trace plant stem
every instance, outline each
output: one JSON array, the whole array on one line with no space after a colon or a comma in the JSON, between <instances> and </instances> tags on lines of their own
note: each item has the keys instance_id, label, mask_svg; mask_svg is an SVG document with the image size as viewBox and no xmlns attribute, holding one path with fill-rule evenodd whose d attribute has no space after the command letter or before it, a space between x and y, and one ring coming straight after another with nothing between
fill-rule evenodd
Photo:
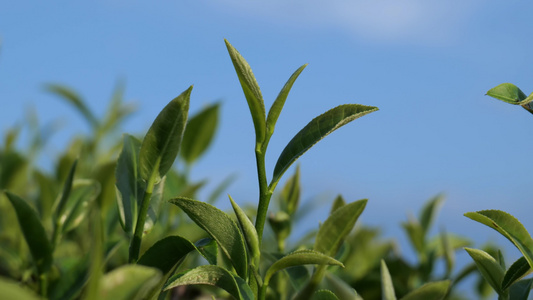
<instances>
[{"instance_id":1,"label":"plant stem","mask_svg":"<svg viewBox=\"0 0 533 300\"><path fill-rule=\"evenodd\" d=\"M141 207L138 215L134 235L131 241L129 251L129 263L136 263L139 257L140 247L141 245L144 226L150 204L151 197L155 183L155 176L152 176L147 183L146 191L145 192L141 203Z\"/></svg>"},{"instance_id":2,"label":"plant stem","mask_svg":"<svg viewBox=\"0 0 533 300\"><path fill-rule=\"evenodd\" d=\"M258 175L259 187L259 201L258 205L256 223L255 225L258 236L260 247L262 243L262 236L266 219L269 204L272 192L269 188L267 181L266 175L265 160L265 152L259 143L256 146L256 159Z\"/></svg>"},{"instance_id":3,"label":"plant stem","mask_svg":"<svg viewBox=\"0 0 533 300\"><path fill-rule=\"evenodd\" d=\"M322 280L326 272L326 265L319 265L315 270L311 278L307 284L293 299L296 300L306 300L311 298L311 296L315 291Z\"/></svg>"}]
</instances>

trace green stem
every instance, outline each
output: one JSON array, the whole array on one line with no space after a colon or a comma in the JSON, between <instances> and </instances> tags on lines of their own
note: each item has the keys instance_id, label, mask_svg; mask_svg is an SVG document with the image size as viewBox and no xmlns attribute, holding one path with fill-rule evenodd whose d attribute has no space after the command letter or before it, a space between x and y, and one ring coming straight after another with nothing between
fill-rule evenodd
<instances>
[{"instance_id":1,"label":"green stem","mask_svg":"<svg viewBox=\"0 0 533 300\"><path fill-rule=\"evenodd\" d=\"M43 296L43 298L46 298L48 291L48 282L46 274L42 274L39 276L40 292L41 296Z\"/></svg>"},{"instance_id":2,"label":"green stem","mask_svg":"<svg viewBox=\"0 0 533 300\"><path fill-rule=\"evenodd\" d=\"M145 222L147 217L151 197L155 183L154 175L147 183L147 187L145 192L141 203L141 207L138 215L134 235L130 243L129 254L129 263L136 263L139 257L140 249L144 227Z\"/></svg>"},{"instance_id":3,"label":"green stem","mask_svg":"<svg viewBox=\"0 0 533 300\"><path fill-rule=\"evenodd\" d=\"M260 247L262 243L262 236L266 219L269 203L272 195L272 191L270 190L268 185L266 176L265 159L265 152L263 148L262 150L261 144L257 144L255 152L256 152L256 159L258 175L259 187L259 202L257 212L256 224L255 225L259 240Z\"/></svg>"}]
</instances>

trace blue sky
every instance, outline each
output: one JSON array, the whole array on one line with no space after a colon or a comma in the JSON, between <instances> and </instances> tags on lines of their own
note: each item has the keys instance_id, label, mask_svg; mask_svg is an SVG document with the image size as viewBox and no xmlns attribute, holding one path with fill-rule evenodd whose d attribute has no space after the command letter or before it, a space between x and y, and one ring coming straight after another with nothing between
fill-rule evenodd
<instances>
[{"instance_id":1,"label":"blue sky","mask_svg":"<svg viewBox=\"0 0 533 300\"><path fill-rule=\"evenodd\" d=\"M89 129L72 108L43 91L43 83L64 83L80 92L96 114L103 114L115 84L120 78L126 81L126 99L137 104L138 111L126 124L124 132L135 133L144 132L164 105L192 84L191 113L197 111L204 105L220 99L223 103L220 129L213 147L192 173L195 178L209 177L218 182L227 174L237 173L240 179L228 190L236 200L253 202L257 197L253 128L248 109L223 41L227 38L251 64L268 107L292 72L305 63L310 63L295 84L280 118L266 159L270 174L280 152L293 135L315 116L339 104L354 103L378 106L380 111L357 120L329 136L300 159L305 200L321 194L330 200L339 192L349 201L370 198L361 221L368 224L384 224L388 236L400 234L395 225L406 219L408 212L417 213L424 201L441 192L448 195L436 228L445 227L449 232L465 233L480 242L490 240L506 244L496 233L462 216L465 212L486 209L503 209L515 215L529 229L533 228L531 217L530 161L526 152L533 147L533 117L524 110L484 96L486 91L499 83L513 82L527 94L532 91L533 63L533 27L529 21L533 5L526 1L435 1L421 0L339 1L261 1L213 0L140 2L115 0L83 2L64 1L23 3L19 1L0 2L0 131L23 121L28 107L35 107L42 124L60 119L63 125L53 137L43 159L52 158L74 134L87 133ZM308 226L317 226L318 220L310 218ZM323 219L326 214L318 212L316 218Z\"/></svg>"}]
</instances>

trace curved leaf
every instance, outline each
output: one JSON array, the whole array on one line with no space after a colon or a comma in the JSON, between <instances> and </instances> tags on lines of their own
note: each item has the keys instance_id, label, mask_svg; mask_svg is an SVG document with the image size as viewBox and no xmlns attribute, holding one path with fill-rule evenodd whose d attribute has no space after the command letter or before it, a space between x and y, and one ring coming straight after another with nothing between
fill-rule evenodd
<instances>
[{"instance_id":1,"label":"curved leaf","mask_svg":"<svg viewBox=\"0 0 533 300\"><path fill-rule=\"evenodd\" d=\"M382 299L387 300L396 300L395 292L391 276L389 271L384 260L381 260L381 283Z\"/></svg>"},{"instance_id":2,"label":"curved leaf","mask_svg":"<svg viewBox=\"0 0 533 300\"><path fill-rule=\"evenodd\" d=\"M178 206L199 226L207 232L212 238L216 240L224 254L230 259L238 274L244 278L246 278L248 264L244 240L243 236L237 225L227 214L215 207L206 203L181 197L169 200L169 202Z\"/></svg>"},{"instance_id":3,"label":"curved leaf","mask_svg":"<svg viewBox=\"0 0 533 300\"><path fill-rule=\"evenodd\" d=\"M176 264L190 252L196 249L196 246L188 240L179 236L169 236L157 242L144 253L137 263L138 264L159 269L164 276L173 269Z\"/></svg>"},{"instance_id":4,"label":"curved leaf","mask_svg":"<svg viewBox=\"0 0 533 300\"><path fill-rule=\"evenodd\" d=\"M516 282L525 276L532 272L532 270L529 264L523 256L516 261L515 261L505 273L504 277L502 281L501 288L504 290L508 288Z\"/></svg>"},{"instance_id":5,"label":"curved leaf","mask_svg":"<svg viewBox=\"0 0 533 300\"><path fill-rule=\"evenodd\" d=\"M315 118L304 127L301 131L297 133L284 149L279 157L275 167L272 182L276 183L293 162L302 155L315 144L335 130L356 119L379 109L375 107L356 104L344 104L336 107Z\"/></svg>"},{"instance_id":6,"label":"curved leaf","mask_svg":"<svg viewBox=\"0 0 533 300\"><path fill-rule=\"evenodd\" d=\"M54 218L54 223L55 223L65 218L64 213L67 202L68 199L71 191L75 172L77 164L77 160L75 160L71 167L66 180L63 186L61 197L60 197L54 210L53 216Z\"/></svg>"},{"instance_id":7,"label":"curved leaf","mask_svg":"<svg viewBox=\"0 0 533 300\"><path fill-rule=\"evenodd\" d=\"M4 192L13 206L15 210L19 224L36 266L39 274L42 274L49 270L53 260L52 255L52 246L47 237L46 232L34 209L29 206L23 199L9 192Z\"/></svg>"},{"instance_id":8,"label":"curved leaf","mask_svg":"<svg viewBox=\"0 0 533 300\"><path fill-rule=\"evenodd\" d=\"M363 211L367 203L367 199L356 201L341 207L334 211L320 227L315 240L314 250L330 256L334 256L347 235L351 232L358 218Z\"/></svg>"},{"instance_id":9,"label":"curved leaf","mask_svg":"<svg viewBox=\"0 0 533 300\"><path fill-rule=\"evenodd\" d=\"M411 292L402 298L400 300L441 300L445 298L452 283L448 280L444 281L440 281L427 283L423 285L419 288Z\"/></svg>"},{"instance_id":10,"label":"curved leaf","mask_svg":"<svg viewBox=\"0 0 533 300\"><path fill-rule=\"evenodd\" d=\"M266 133L266 112L262 95L258 84L250 66L237 50L226 40L225 41L228 51L237 74L248 104L252 117L256 135L256 143L261 143L264 141Z\"/></svg>"},{"instance_id":11,"label":"curved leaf","mask_svg":"<svg viewBox=\"0 0 533 300\"><path fill-rule=\"evenodd\" d=\"M532 287L533 279L529 278L531 279L527 279L519 281L514 284L510 287L509 295L509 299L516 300L527 300L530 293Z\"/></svg>"},{"instance_id":12,"label":"curved leaf","mask_svg":"<svg viewBox=\"0 0 533 300\"><path fill-rule=\"evenodd\" d=\"M272 264L268 269L265 275L264 280L264 284L268 285L270 278L277 272L283 269L291 267L310 264L327 265L335 265L344 267L342 263L329 256L319 252L312 250L300 250L288 254Z\"/></svg>"},{"instance_id":13,"label":"curved leaf","mask_svg":"<svg viewBox=\"0 0 533 300\"><path fill-rule=\"evenodd\" d=\"M163 288L166 290L179 286L188 285L194 285L199 284L216 286L223 289L238 300L253 300L254 298L252 291L243 279L235 276L225 269L212 265L204 265L184 272L171 277L168 284Z\"/></svg>"},{"instance_id":14,"label":"curved leaf","mask_svg":"<svg viewBox=\"0 0 533 300\"><path fill-rule=\"evenodd\" d=\"M503 83L489 90L486 94L487 95L502 101L512 104L518 105L525 104L521 102L527 98L527 97L517 86L511 83Z\"/></svg>"},{"instance_id":15,"label":"curved leaf","mask_svg":"<svg viewBox=\"0 0 533 300\"><path fill-rule=\"evenodd\" d=\"M465 216L481 223L494 229L511 241L520 251L527 260L531 267L533 264L533 240L522 224L513 216L505 212L497 210L486 210L482 211L465 213Z\"/></svg>"},{"instance_id":16,"label":"curved leaf","mask_svg":"<svg viewBox=\"0 0 533 300\"><path fill-rule=\"evenodd\" d=\"M61 97L68 102L74 106L85 118L93 128L97 128L99 126L97 118L94 115L85 104L81 97L74 91L64 86L55 84L47 84L45 87L47 91L51 92Z\"/></svg>"},{"instance_id":17,"label":"curved leaf","mask_svg":"<svg viewBox=\"0 0 533 300\"><path fill-rule=\"evenodd\" d=\"M191 164L199 157L202 155L209 146L213 139L217 128L220 103L216 103L205 108L200 112L191 118L187 124L183 137L181 149L181 155L187 164Z\"/></svg>"},{"instance_id":18,"label":"curved leaf","mask_svg":"<svg viewBox=\"0 0 533 300\"><path fill-rule=\"evenodd\" d=\"M101 300L122 300L145 299L158 284L162 277L160 271L154 268L138 265L126 265L112 271L101 278L99 294Z\"/></svg>"},{"instance_id":19,"label":"curved leaf","mask_svg":"<svg viewBox=\"0 0 533 300\"><path fill-rule=\"evenodd\" d=\"M504 277L504 270L496 260L491 255L486 252L482 250L469 248L464 248L472 258L476 264L480 272L485 279L500 296L503 292L502 287L502 281Z\"/></svg>"},{"instance_id":20,"label":"curved leaf","mask_svg":"<svg viewBox=\"0 0 533 300\"><path fill-rule=\"evenodd\" d=\"M332 291L324 289L322 289L315 292L312 297L311 300L339 300L339 299Z\"/></svg>"},{"instance_id":21,"label":"curved leaf","mask_svg":"<svg viewBox=\"0 0 533 300\"><path fill-rule=\"evenodd\" d=\"M64 232L70 231L79 225L86 217L89 210L89 206L98 196L101 190L100 184L98 181L89 179L78 179L73 182L73 184L68 201L65 208L62 227Z\"/></svg>"},{"instance_id":22,"label":"curved leaf","mask_svg":"<svg viewBox=\"0 0 533 300\"><path fill-rule=\"evenodd\" d=\"M440 204L443 202L444 198L442 195L437 195L437 196L433 198L425 204L420 214L420 224L422 228L424 238L425 238L431 226L439 208Z\"/></svg>"},{"instance_id":23,"label":"curved leaf","mask_svg":"<svg viewBox=\"0 0 533 300\"><path fill-rule=\"evenodd\" d=\"M184 130L187 121L190 97L192 89L192 86L167 104L155 119L143 140L140 150L140 172L141 176L145 181L149 182L152 177L157 183L166 174L171 167L179 151Z\"/></svg>"},{"instance_id":24,"label":"curved leaf","mask_svg":"<svg viewBox=\"0 0 533 300\"><path fill-rule=\"evenodd\" d=\"M299 166L297 166L294 174L287 181L281 191L280 198L281 206L285 212L291 216L295 214L297 210L300 200L301 189L300 186L300 170Z\"/></svg>"},{"instance_id":25,"label":"curved leaf","mask_svg":"<svg viewBox=\"0 0 533 300\"><path fill-rule=\"evenodd\" d=\"M253 265L258 266L259 262L260 254L259 238L255 227L244 211L236 204L232 197L228 195L232 206L235 212L238 221L243 231L246 241L251 253L252 257L255 260Z\"/></svg>"},{"instance_id":26,"label":"curved leaf","mask_svg":"<svg viewBox=\"0 0 533 300\"><path fill-rule=\"evenodd\" d=\"M269 137L273 134L276 123L283 108L284 104L293 85L295 81L308 64L304 64L295 71L288 80L278 95L276 99L272 105L269 111L266 121L266 126L267 134Z\"/></svg>"}]
</instances>

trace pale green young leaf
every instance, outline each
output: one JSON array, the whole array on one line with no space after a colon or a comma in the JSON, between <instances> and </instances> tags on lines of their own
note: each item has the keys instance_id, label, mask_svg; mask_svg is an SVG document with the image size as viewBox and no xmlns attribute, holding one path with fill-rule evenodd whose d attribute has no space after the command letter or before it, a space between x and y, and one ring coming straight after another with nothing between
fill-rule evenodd
<instances>
[{"instance_id":1,"label":"pale green young leaf","mask_svg":"<svg viewBox=\"0 0 533 300\"><path fill-rule=\"evenodd\" d=\"M250 66L237 50L226 40L225 41L228 51L235 69L246 99L252 116L256 135L256 143L259 144L264 141L266 133L266 112L262 95L258 84Z\"/></svg>"},{"instance_id":2,"label":"pale green young leaf","mask_svg":"<svg viewBox=\"0 0 533 300\"><path fill-rule=\"evenodd\" d=\"M486 252L482 250L469 248L464 248L470 256L471 256L483 277L498 294L500 295L504 292L502 288L502 281L504 277L504 273L505 271L496 260L496 259Z\"/></svg>"},{"instance_id":3,"label":"pale green young leaf","mask_svg":"<svg viewBox=\"0 0 533 300\"><path fill-rule=\"evenodd\" d=\"M391 276L389 271L384 260L381 260L381 283L382 299L385 300L394 300L398 299L396 297L394 288Z\"/></svg>"},{"instance_id":4,"label":"pale green young leaf","mask_svg":"<svg viewBox=\"0 0 533 300\"><path fill-rule=\"evenodd\" d=\"M516 300L527 300L529 295L532 288L533 279L529 278L531 279L527 279L521 280L517 282L510 287L509 294L509 299Z\"/></svg>"},{"instance_id":5,"label":"pale green young leaf","mask_svg":"<svg viewBox=\"0 0 533 300\"><path fill-rule=\"evenodd\" d=\"M139 155L140 159L140 175L148 183L152 177L157 183L166 174L173 164L176 157L179 151L183 134L187 120L190 98L192 86L181 94L166 105L156 118L145 136L141 146Z\"/></svg>"},{"instance_id":6,"label":"pale green young leaf","mask_svg":"<svg viewBox=\"0 0 533 300\"><path fill-rule=\"evenodd\" d=\"M145 299L159 283L162 277L161 273L158 269L140 265L126 265L116 269L105 275L101 278L100 282L99 299L104 300L138 300Z\"/></svg>"},{"instance_id":7,"label":"pale green young leaf","mask_svg":"<svg viewBox=\"0 0 533 300\"><path fill-rule=\"evenodd\" d=\"M513 216L505 212L497 210L486 210L482 211L465 213L465 216L492 228L494 229L511 241L520 251L527 260L531 267L533 264L533 240L523 225Z\"/></svg>"},{"instance_id":8,"label":"pale green young leaf","mask_svg":"<svg viewBox=\"0 0 533 300\"><path fill-rule=\"evenodd\" d=\"M268 115L266 121L266 126L267 134L269 137L273 134L275 127L277 121L283 108L284 104L295 81L308 64L304 64L295 71L288 80L278 95L276 99L269 110Z\"/></svg>"},{"instance_id":9,"label":"pale green young leaf","mask_svg":"<svg viewBox=\"0 0 533 300\"><path fill-rule=\"evenodd\" d=\"M502 281L501 288L504 290L508 288L516 282L525 276L526 276L532 272L532 270L529 264L523 256L513 263L505 273L504 277Z\"/></svg>"},{"instance_id":10,"label":"pale green young leaf","mask_svg":"<svg viewBox=\"0 0 533 300\"><path fill-rule=\"evenodd\" d=\"M344 267L342 263L329 256L319 252L312 250L299 250L288 254L275 262L270 266L266 272L264 279L264 284L268 284L271 277L277 272L283 269L296 266L303 265L311 264L324 265L335 265L339 266Z\"/></svg>"},{"instance_id":11,"label":"pale green young leaf","mask_svg":"<svg viewBox=\"0 0 533 300\"><path fill-rule=\"evenodd\" d=\"M330 215L322 225L321 225L317 234L314 246L314 250L330 256L334 256L347 235L351 232L358 218L361 214L366 206L367 200L363 199L348 204L338 209Z\"/></svg>"},{"instance_id":12,"label":"pale green young leaf","mask_svg":"<svg viewBox=\"0 0 533 300\"><path fill-rule=\"evenodd\" d=\"M169 236L158 241L145 252L138 261L137 264L159 269L164 276L172 270L176 264L192 251L196 250L196 246L188 240L179 236Z\"/></svg>"},{"instance_id":13,"label":"pale green young leaf","mask_svg":"<svg viewBox=\"0 0 533 300\"><path fill-rule=\"evenodd\" d=\"M331 272L326 272L325 278L326 288L334 292L336 296L340 299L344 299L363 300L351 286L344 280L340 278Z\"/></svg>"},{"instance_id":14,"label":"pale green young leaf","mask_svg":"<svg viewBox=\"0 0 533 300\"><path fill-rule=\"evenodd\" d=\"M440 281L427 283L423 285L419 288L411 292L402 298L400 300L443 300L446 296L452 283L448 280L444 281Z\"/></svg>"},{"instance_id":15,"label":"pale green young leaf","mask_svg":"<svg viewBox=\"0 0 533 300\"><path fill-rule=\"evenodd\" d=\"M233 275L225 269L218 266L210 265L203 265L173 276L169 280L167 284L164 288L166 290L179 286L188 285L209 285L218 287L226 291L236 299L241 300L253 300L254 298L253 294L250 288L242 278Z\"/></svg>"},{"instance_id":16,"label":"pale green young leaf","mask_svg":"<svg viewBox=\"0 0 533 300\"><path fill-rule=\"evenodd\" d=\"M45 230L34 209L29 206L24 200L16 195L9 192L4 192L11 203L15 210L19 224L39 274L43 274L49 270L52 264L53 259L52 254L53 249Z\"/></svg>"},{"instance_id":17,"label":"pale green young leaf","mask_svg":"<svg viewBox=\"0 0 533 300\"><path fill-rule=\"evenodd\" d=\"M420 224L422 228L424 238L426 237L429 230L435 218L439 208L444 199L443 195L438 195L427 202L422 209L420 215Z\"/></svg>"},{"instance_id":18,"label":"pale green young leaf","mask_svg":"<svg viewBox=\"0 0 533 300\"><path fill-rule=\"evenodd\" d=\"M526 104L522 102L528 97L518 88L518 87L511 83L503 83L489 90L486 95L490 96L497 99L511 104L519 105Z\"/></svg>"},{"instance_id":19,"label":"pale green young leaf","mask_svg":"<svg viewBox=\"0 0 533 300\"><path fill-rule=\"evenodd\" d=\"M320 289L315 292L312 297L311 300L339 300L339 299L332 291L324 289Z\"/></svg>"},{"instance_id":20,"label":"pale green young leaf","mask_svg":"<svg viewBox=\"0 0 533 300\"><path fill-rule=\"evenodd\" d=\"M408 236L410 242L416 252L420 255L425 252L426 242L425 244L424 232L419 222L412 217L406 222L402 223L402 226L406 232Z\"/></svg>"},{"instance_id":21,"label":"pale green young leaf","mask_svg":"<svg viewBox=\"0 0 533 300\"><path fill-rule=\"evenodd\" d=\"M242 210L232 198L232 197L228 195L232 206L237 217L237 219L241 227L249 249L250 249L251 255L255 266L258 266L259 262L260 254L260 247L259 238L255 227L244 211Z\"/></svg>"},{"instance_id":22,"label":"pale green young leaf","mask_svg":"<svg viewBox=\"0 0 533 300\"><path fill-rule=\"evenodd\" d=\"M216 240L223 253L229 258L239 275L246 279L248 261L244 238L236 223L224 212L209 204L194 200L180 197L169 200L169 202L178 206L200 227L206 231L212 238Z\"/></svg>"},{"instance_id":23,"label":"pale green young leaf","mask_svg":"<svg viewBox=\"0 0 533 300\"><path fill-rule=\"evenodd\" d=\"M300 170L299 166L297 166L293 175L288 179L283 188L281 192L280 199L282 208L291 216L295 213L298 207L300 199L301 188L300 187Z\"/></svg>"},{"instance_id":24,"label":"pale green young leaf","mask_svg":"<svg viewBox=\"0 0 533 300\"><path fill-rule=\"evenodd\" d=\"M125 134L123 138L123 147L118 159L115 175L116 181L116 195L121 225L125 232L132 236L137 214L138 201L141 197L140 193L141 189L139 186L140 180L138 160L139 162L139 151L141 146L141 142L131 135Z\"/></svg>"},{"instance_id":25,"label":"pale green young leaf","mask_svg":"<svg viewBox=\"0 0 533 300\"><path fill-rule=\"evenodd\" d=\"M302 155L314 145L332 132L346 124L358 118L370 113L378 110L377 107L368 106L356 104L344 104L336 107L315 118L294 136L284 149L279 157L274 169L272 183L277 183L286 170Z\"/></svg>"},{"instance_id":26,"label":"pale green young leaf","mask_svg":"<svg viewBox=\"0 0 533 300\"><path fill-rule=\"evenodd\" d=\"M201 111L189 119L183 137L181 149L181 156L187 164L191 164L197 160L207 149L211 143L215 134L217 128L220 103L216 103L206 107Z\"/></svg>"},{"instance_id":27,"label":"pale green young leaf","mask_svg":"<svg viewBox=\"0 0 533 300\"><path fill-rule=\"evenodd\" d=\"M10 300L8 299L17 300L40 300L41 298L29 289L21 285L20 282L13 281L6 278L0 277L0 288L2 299Z\"/></svg>"},{"instance_id":28,"label":"pale green young leaf","mask_svg":"<svg viewBox=\"0 0 533 300\"><path fill-rule=\"evenodd\" d=\"M342 196L342 195L339 194L335 199L333 202L332 207L331 207L329 215L331 215L333 212L342 207L347 204L346 203L346 202Z\"/></svg>"},{"instance_id":29,"label":"pale green young leaf","mask_svg":"<svg viewBox=\"0 0 533 300\"><path fill-rule=\"evenodd\" d=\"M84 102L82 98L73 90L64 86L55 84L47 84L45 87L46 90L61 97L75 107L84 117L91 126L91 127L96 128L100 125L97 119Z\"/></svg>"}]
</instances>

